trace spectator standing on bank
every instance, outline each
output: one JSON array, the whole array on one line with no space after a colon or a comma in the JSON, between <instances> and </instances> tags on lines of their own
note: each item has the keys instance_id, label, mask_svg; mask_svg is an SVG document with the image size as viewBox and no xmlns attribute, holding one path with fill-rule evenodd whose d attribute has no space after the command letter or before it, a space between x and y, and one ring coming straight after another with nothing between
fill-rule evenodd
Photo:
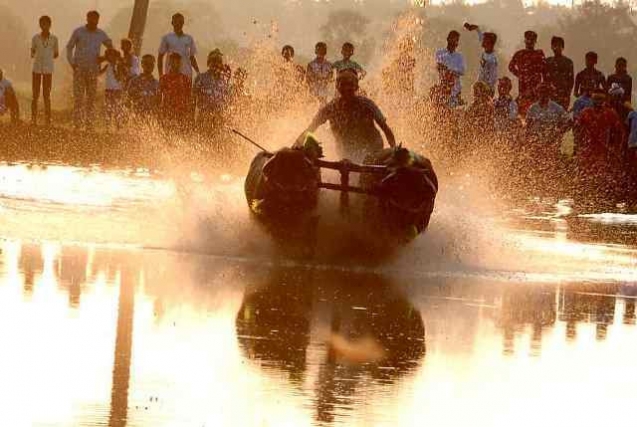
<instances>
[{"instance_id":1,"label":"spectator standing on bank","mask_svg":"<svg viewBox=\"0 0 637 427\"><path fill-rule=\"evenodd\" d=\"M608 76L607 83L606 87L610 90L613 84L618 84L624 90L623 101L630 103L632 98L632 77L628 74L627 69L627 60L622 57L617 58L615 65L615 73Z\"/></svg>"},{"instance_id":2,"label":"spectator standing on bank","mask_svg":"<svg viewBox=\"0 0 637 427\"><path fill-rule=\"evenodd\" d=\"M105 109L107 130L110 130L111 124L115 124L115 129L120 130L123 118L123 95L124 89L128 75L128 71L123 63L122 57L119 51L109 48L105 53L106 64L100 71L101 74L105 74Z\"/></svg>"},{"instance_id":3,"label":"spectator standing on bank","mask_svg":"<svg viewBox=\"0 0 637 427\"><path fill-rule=\"evenodd\" d=\"M218 132L221 126L223 114L231 97L230 84L225 74L225 68L223 60L223 56L218 48L209 53L207 61L208 69L207 71L198 75L193 86L193 99L198 111L197 124L199 131Z\"/></svg>"},{"instance_id":4,"label":"spectator standing on bank","mask_svg":"<svg viewBox=\"0 0 637 427\"><path fill-rule=\"evenodd\" d=\"M480 67L477 81L485 83L489 86L492 96L495 95L496 85L498 81L498 58L495 52L495 47L497 40L497 34L490 32L482 32L479 26L467 23L465 23L465 28L470 31L477 31L479 40L483 49L480 59Z\"/></svg>"},{"instance_id":5,"label":"spectator standing on bank","mask_svg":"<svg viewBox=\"0 0 637 427\"><path fill-rule=\"evenodd\" d=\"M326 104L329 97L329 87L334 78L333 65L326 59L327 53L327 46L324 42L320 42L315 45L315 50L316 58L308 64L306 75L307 82L310 92L321 104L321 105Z\"/></svg>"},{"instance_id":6,"label":"spectator standing on bank","mask_svg":"<svg viewBox=\"0 0 637 427\"><path fill-rule=\"evenodd\" d=\"M160 97L159 85L159 81L152 75L155 68L155 59L153 55L143 55L141 62L142 73L138 76L132 78L128 83L127 92L128 97L131 107L136 119L147 120L155 116L158 110Z\"/></svg>"},{"instance_id":7,"label":"spectator standing on bank","mask_svg":"<svg viewBox=\"0 0 637 427\"><path fill-rule=\"evenodd\" d=\"M340 71L348 69L354 71L360 80L361 80L365 77L367 73L361 65L355 61L351 59L355 52L355 48L353 44L349 42L343 44L341 52L342 56L341 60L334 62L333 67L335 69L337 76Z\"/></svg>"},{"instance_id":8,"label":"spectator standing on bank","mask_svg":"<svg viewBox=\"0 0 637 427\"><path fill-rule=\"evenodd\" d=\"M182 14L177 13L172 16L172 25L174 31L162 37L159 49L158 60L158 70L160 78L164 75L164 57L168 54L176 53L180 55L181 59L181 67L180 72L192 81L192 69L199 75L199 68L196 57L197 53L197 48L194 38L190 35L184 33L183 28L185 24L185 19Z\"/></svg>"},{"instance_id":9,"label":"spectator standing on bank","mask_svg":"<svg viewBox=\"0 0 637 427\"><path fill-rule=\"evenodd\" d=\"M606 90L606 80L603 73L595 68L598 61L598 56L596 52L588 52L585 56L585 69L578 73L575 80L575 96L578 97L582 95L582 87L585 85L589 85L593 91L597 90L604 91Z\"/></svg>"},{"instance_id":10,"label":"spectator standing on bank","mask_svg":"<svg viewBox=\"0 0 637 427\"><path fill-rule=\"evenodd\" d=\"M454 87L451 96L451 107L462 105L464 103L461 98L462 86L460 78L464 75L466 68L464 57L457 49L459 45L460 35L456 30L451 30L447 37L447 47L436 50L435 57L436 67L441 79L447 70L454 74Z\"/></svg>"},{"instance_id":11,"label":"spectator standing on bank","mask_svg":"<svg viewBox=\"0 0 637 427\"><path fill-rule=\"evenodd\" d=\"M97 88L97 79L100 67L99 62L101 47L112 48L112 42L106 33L98 27L100 16L97 11L90 11L87 15L87 25L75 29L67 45L67 59L73 70L73 87L75 104L74 109L74 126L77 131L83 124L87 130L92 130L94 123L94 107Z\"/></svg>"},{"instance_id":12,"label":"spectator standing on bank","mask_svg":"<svg viewBox=\"0 0 637 427\"><path fill-rule=\"evenodd\" d=\"M39 20L39 24L41 31L32 38L31 51L31 56L33 60L32 81L32 103L31 107L32 119L32 124L37 125L38 108L39 98L41 92L43 97L45 110L45 122L47 126L51 124L51 101L52 79L54 68L54 60L59 57L59 46L57 37L50 32L52 21L49 16L42 16Z\"/></svg>"},{"instance_id":13,"label":"spectator standing on bank","mask_svg":"<svg viewBox=\"0 0 637 427\"><path fill-rule=\"evenodd\" d=\"M565 47L565 43L563 38L554 36L551 41L551 49L555 55L546 59L545 81L553 87L553 92L550 98L560 105L567 111L570 106L571 96L574 84L574 65L572 60L562 54Z\"/></svg>"},{"instance_id":14,"label":"spectator standing on bank","mask_svg":"<svg viewBox=\"0 0 637 427\"><path fill-rule=\"evenodd\" d=\"M140 65L140 61L138 57L133 53L133 45L131 40L127 38L123 38L120 43L122 59L122 63L126 71L126 84L134 77L138 76L141 72Z\"/></svg>"},{"instance_id":15,"label":"spectator standing on bank","mask_svg":"<svg viewBox=\"0 0 637 427\"><path fill-rule=\"evenodd\" d=\"M511 95L512 87L512 82L510 78L505 76L498 80L498 95L494 102L495 130L503 134L510 132L514 127L518 127L519 123L518 109L518 105Z\"/></svg>"},{"instance_id":16,"label":"spectator standing on bank","mask_svg":"<svg viewBox=\"0 0 637 427\"><path fill-rule=\"evenodd\" d=\"M515 53L509 65L509 71L518 78L518 97L517 101L521 115L525 116L529 107L538 100L538 96L537 89L542 82L545 71L545 56L543 50L535 48L537 41L537 34L533 31L526 31L524 34L525 48Z\"/></svg>"},{"instance_id":17,"label":"spectator standing on bank","mask_svg":"<svg viewBox=\"0 0 637 427\"><path fill-rule=\"evenodd\" d=\"M174 52L169 55L168 64L169 68L167 73L160 77L161 109L165 126L183 130L190 124L192 117L191 86L191 82L189 77L182 73L182 57L178 52Z\"/></svg>"}]
</instances>

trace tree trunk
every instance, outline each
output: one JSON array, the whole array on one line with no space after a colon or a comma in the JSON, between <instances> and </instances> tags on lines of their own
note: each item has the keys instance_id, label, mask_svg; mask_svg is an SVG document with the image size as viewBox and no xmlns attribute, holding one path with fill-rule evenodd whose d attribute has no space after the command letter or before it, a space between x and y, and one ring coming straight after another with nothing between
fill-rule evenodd
<instances>
[{"instance_id":1,"label":"tree trunk","mask_svg":"<svg viewBox=\"0 0 637 427\"><path fill-rule=\"evenodd\" d=\"M140 55L146 23L150 0L134 0L134 4L129 33L129 38L132 40L135 53L139 56Z\"/></svg>"}]
</instances>

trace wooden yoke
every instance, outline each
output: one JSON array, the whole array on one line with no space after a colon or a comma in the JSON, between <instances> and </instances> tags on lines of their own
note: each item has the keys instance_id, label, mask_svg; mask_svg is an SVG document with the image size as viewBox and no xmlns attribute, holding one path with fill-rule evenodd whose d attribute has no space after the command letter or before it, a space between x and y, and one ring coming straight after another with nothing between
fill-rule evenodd
<instances>
[{"instance_id":1,"label":"wooden yoke","mask_svg":"<svg viewBox=\"0 0 637 427\"><path fill-rule=\"evenodd\" d=\"M368 194L373 195L372 191L364 189L360 187L349 186L350 179L349 176L351 172L358 173L367 173L383 175L387 173L387 169L385 166L365 165L361 165L345 160L333 162L335 161L316 160L314 163L321 168L335 170L339 171L341 178L341 184L320 183L319 187L331 190L340 191L345 195L350 192L361 194Z\"/></svg>"}]
</instances>

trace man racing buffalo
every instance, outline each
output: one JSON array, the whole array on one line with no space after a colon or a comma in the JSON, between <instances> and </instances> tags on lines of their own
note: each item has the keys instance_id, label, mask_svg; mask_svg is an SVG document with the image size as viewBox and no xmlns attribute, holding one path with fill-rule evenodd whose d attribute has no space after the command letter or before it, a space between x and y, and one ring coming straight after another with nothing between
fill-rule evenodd
<instances>
[{"instance_id":1,"label":"man racing buffalo","mask_svg":"<svg viewBox=\"0 0 637 427\"><path fill-rule=\"evenodd\" d=\"M377 153L383 149L383 139L375 124L383 131L390 147L396 146L394 135L379 107L371 100L365 97L357 95L358 87L358 77L353 71L346 69L338 73L336 87L340 96L329 102L321 108L306 131L301 137L302 140L308 132L313 132L326 122L330 122L331 129L336 140L338 152L344 157L355 162L361 161L368 155Z\"/></svg>"}]
</instances>

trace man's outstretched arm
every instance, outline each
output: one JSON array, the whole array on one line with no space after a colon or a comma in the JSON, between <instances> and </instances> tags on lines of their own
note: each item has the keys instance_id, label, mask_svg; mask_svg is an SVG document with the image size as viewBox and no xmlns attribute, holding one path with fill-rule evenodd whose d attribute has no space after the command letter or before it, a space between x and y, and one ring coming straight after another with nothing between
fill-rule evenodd
<instances>
[{"instance_id":1,"label":"man's outstretched arm","mask_svg":"<svg viewBox=\"0 0 637 427\"><path fill-rule=\"evenodd\" d=\"M381 121L380 123L379 121L379 126L384 133L386 137L388 143L391 148L392 146L392 148L396 146L395 136L392 130L389 126L386 121Z\"/></svg>"},{"instance_id":2,"label":"man's outstretched arm","mask_svg":"<svg viewBox=\"0 0 637 427\"><path fill-rule=\"evenodd\" d=\"M320 126L324 124L327 120L326 111L324 106L316 115L308 127L301 134L296 140L294 146L300 146L304 144L305 140L307 134L315 132Z\"/></svg>"}]
</instances>

